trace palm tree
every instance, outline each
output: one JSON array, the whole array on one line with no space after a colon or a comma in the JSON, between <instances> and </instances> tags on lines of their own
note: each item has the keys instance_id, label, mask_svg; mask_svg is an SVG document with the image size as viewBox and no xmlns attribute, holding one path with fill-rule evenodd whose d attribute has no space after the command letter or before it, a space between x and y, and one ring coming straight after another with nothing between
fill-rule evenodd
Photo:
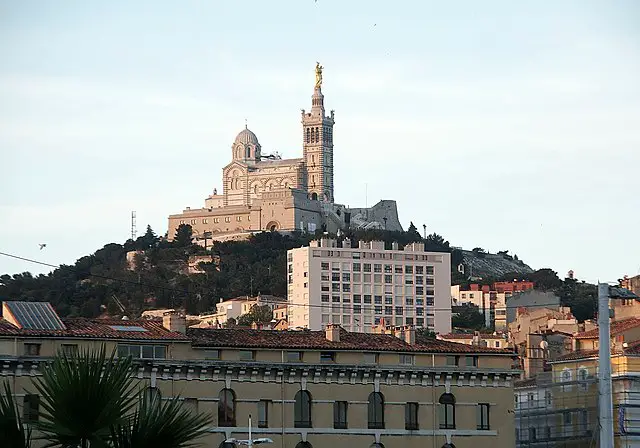
<instances>
[{"instance_id":1,"label":"palm tree","mask_svg":"<svg viewBox=\"0 0 640 448\"><path fill-rule=\"evenodd\" d=\"M25 426L20 415L19 410L15 401L8 381L5 381L3 385L4 392L0 394L0 446L8 448L29 448L31 439L31 428Z\"/></svg>"},{"instance_id":2,"label":"palm tree","mask_svg":"<svg viewBox=\"0 0 640 448\"><path fill-rule=\"evenodd\" d=\"M193 440L206 434L208 426L212 420L209 415L199 414L193 414L190 410L182 408L182 403L179 397L173 397L163 403L159 395L155 395L150 399L141 394L138 407L128 420L112 428L112 448L179 448L193 446Z\"/></svg>"},{"instance_id":3,"label":"palm tree","mask_svg":"<svg viewBox=\"0 0 640 448\"><path fill-rule=\"evenodd\" d=\"M43 371L42 377L37 378L34 385L40 395L43 412L37 426L44 438L52 442L47 446L77 447L82 448L106 446L111 436L110 427L122 422L135 405L137 396L137 386L131 377L132 363L130 358L115 358L113 353L108 358L104 346L98 351L87 350L73 355L60 354L54 358L52 365Z\"/></svg>"}]
</instances>

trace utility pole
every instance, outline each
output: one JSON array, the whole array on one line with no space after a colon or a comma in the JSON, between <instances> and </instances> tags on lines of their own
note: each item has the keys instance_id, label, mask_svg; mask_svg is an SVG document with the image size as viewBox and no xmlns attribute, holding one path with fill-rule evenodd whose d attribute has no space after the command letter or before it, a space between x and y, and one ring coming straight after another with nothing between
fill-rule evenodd
<instances>
[{"instance_id":1,"label":"utility pole","mask_svg":"<svg viewBox=\"0 0 640 448\"><path fill-rule=\"evenodd\" d=\"M625 299L640 300L640 297L632 292L622 287L613 287L599 282L598 287L598 317L599 339L598 379L599 409L600 447L614 447L614 427L611 370L611 346L610 323L610 314L609 303L610 299Z\"/></svg>"},{"instance_id":2,"label":"utility pole","mask_svg":"<svg viewBox=\"0 0 640 448\"><path fill-rule=\"evenodd\" d=\"M599 364L598 377L599 409L600 447L614 447L613 417L611 369L610 326L609 293L609 284L598 283L598 316L599 338Z\"/></svg>"}]
</instances>

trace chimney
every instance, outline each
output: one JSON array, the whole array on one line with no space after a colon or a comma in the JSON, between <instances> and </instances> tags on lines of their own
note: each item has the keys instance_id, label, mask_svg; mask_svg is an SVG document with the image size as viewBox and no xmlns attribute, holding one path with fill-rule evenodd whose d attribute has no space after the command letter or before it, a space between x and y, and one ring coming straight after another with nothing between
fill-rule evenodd
<instances>
[{"instance_id":1,"label":"chimney","mask_svg":"<svg viewBox=\"0 0 640 448\"><path fill-rule=\"evenodd\" d=\"M327 340L333 342L340 342L340 325L334 324L328 324L325 329L325 333L326 337Z\"/></svg>"},{"instance_id":2,"label":"chimney","mask_svg":"<svg viewBox=\"0 0 640 448\"><path fill-rule=\"evenodd\" d=\"M403 330L403 336L404 342L408 344L409 345L415 345L416 341L416 331L414 327L412 326L405 326Z\"/></svg>"},{"instance_id":3,"label":"chimney","mask_svg":"<svg viewBox=\"0 0 640 448\"><path fill-rule=\"evenodd\" d=\"M397 241L393 241L395 242L392 242L392 250L399 250L398 242Z\"/></svg>"},{"instance_id":4,"label":"chimney","mask_svg":"<svg viewBox=\"0 0 640 448\"><path fill-rule=\"evenodd\" d=\"M472 340L472 345L477 346L481 345L480 344L480 335L479 331L474 331L473 337Z\"/></svg>"},{"instance_id":5,"label":"chimney","mask_svg":"<svg viewBox=\"0 0 640 448\"><path fill-rule=\"evenodd\" d=\"M184 334L186 331L186 317L174 312L170 312L163 315L163 325L167 330Z\"/></svg>"}]
</instances>

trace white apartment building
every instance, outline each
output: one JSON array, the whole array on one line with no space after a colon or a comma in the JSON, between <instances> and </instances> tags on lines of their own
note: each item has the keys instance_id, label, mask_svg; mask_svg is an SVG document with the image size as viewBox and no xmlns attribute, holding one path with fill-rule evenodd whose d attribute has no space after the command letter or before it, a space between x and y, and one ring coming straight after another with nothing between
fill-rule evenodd
<instances>
[{"instance_id":1,"label":"white apartment building","mask_svg":"<svg viewBox=\"0 0 640 448\"><path fill-rule=\"evenodd\" d=\"M385 250L383 241L360 242L358 248L351 248L350 240L346 239L340 248L334 239L323 239L311 242L310 246L289 250L287 271L288 281L288 313L289 329L306 328L319 331L328 324L339 324L348 331L372 333L373 327L383 322L387 325L425 327L442 334L451 332L451 305L450 294L451 280L450 253L425 252L423 243L412 243L401 250L395 242L391 250Z\"/></svg>"},{"instance_id":2,"label":"white apartment building","mask_svg":"<svg viewBox=\"0 0 640 448\"><path fill-rule=\"evenodd\" d=\"M470 303L478 307L480 312L485 316L485 326L489 328L494 327L496 331L503 331L507 329L506 300L510 294L495 291L469 290L461 290L460 285L451 285L451 299L453 305L460 305Z\"/></svg>"}]
</instances>

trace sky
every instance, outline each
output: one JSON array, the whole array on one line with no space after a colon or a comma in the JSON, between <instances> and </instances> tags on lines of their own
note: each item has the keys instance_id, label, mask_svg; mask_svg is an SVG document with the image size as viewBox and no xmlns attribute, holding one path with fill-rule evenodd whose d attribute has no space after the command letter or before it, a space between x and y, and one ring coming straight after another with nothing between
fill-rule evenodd
<instances>
[{"instance_id":1,"label":"sky","mask_svg":"<svg viewBox=\"0 0 640 448\"><path fill-rule=\"evenodd\" d=\"M131 211L136 210L138 235L150 224L159 235L167 231L167 215L204 204L204 198L221 185L222 167L231 160L231 143L246 123L257 134L264 152L278 151L286 158L302 156L300 108L310 109L316 60L324 66L325 107L336 110L334 160L336 201L352 207L370 206L381 199L396 199L401 222L441 234L455 246L511 251L533 268L551 267L563 277L570 268L584 281L610 281L640 272L640 2L632 0L539 2L477 1L244 0L226 1L22 1L0 3L0 251L55 264L69 264L111 242L123 243L131 235ZM46 272L48 268L0 256L0 273Z\"/></svg>"}]
</instances>

